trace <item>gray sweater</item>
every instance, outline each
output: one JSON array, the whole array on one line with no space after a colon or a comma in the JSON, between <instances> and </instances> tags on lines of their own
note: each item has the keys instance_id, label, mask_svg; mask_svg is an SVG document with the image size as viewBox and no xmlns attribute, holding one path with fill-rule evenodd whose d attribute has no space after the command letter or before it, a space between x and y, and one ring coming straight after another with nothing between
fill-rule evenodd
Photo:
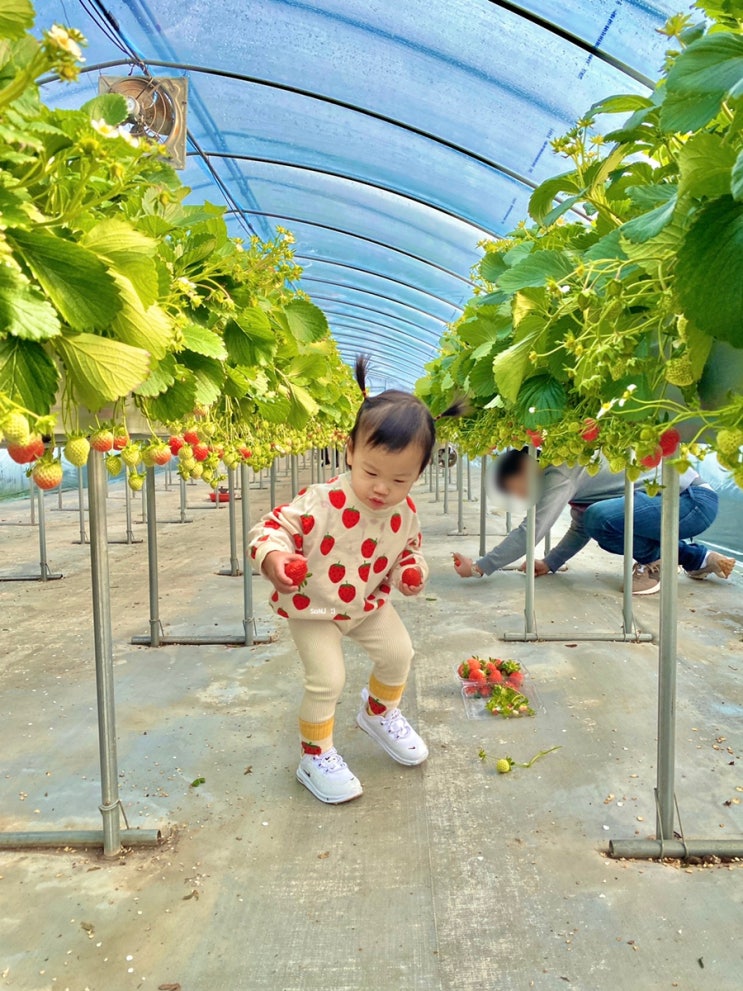
<instances>
[{"instance_id":1,"label":"gray sweater","mask_svg":"<svg viewBox=\"0 0 743 991\"><path fill-rule=\"evenodd\" d=\"M624 496L624 474L611 472L604 462L601 470L594 476L589 475L583 467L549 466L536 474L539 488L536 507L536 539L537 545L557 521L568 503L571 509L571 522L566 534L544 559L552 572L556 571L587 544L590 538L583 528L583 513L586 507L598 502ZM487 575L503 568L526 554L526 519L506 537L488 553L476 561L477 566ZM680 487L683 492L699 475L691 468L680 477ZM656 472L652 471L645 474L636 484L636 489L648 477L653 477Z\"/></svg>"}]
</instances>

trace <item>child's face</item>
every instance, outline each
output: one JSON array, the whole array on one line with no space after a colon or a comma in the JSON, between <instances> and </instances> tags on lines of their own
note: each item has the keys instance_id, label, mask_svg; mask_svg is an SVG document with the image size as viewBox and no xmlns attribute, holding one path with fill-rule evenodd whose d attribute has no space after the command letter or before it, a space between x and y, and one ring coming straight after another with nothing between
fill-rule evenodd
<instances>
[{"instance_id":1,"label":"child's face","mask_svg":"<svg viewBox=\"0 0 743 991\"><path fill-rule=\"evenodd\" d=\"M351 485L356 496L367 507L377 510L400 503L405 499L413 485L420 475L420 468L423 453L419 445L413 444L397 452L392 452L380 446L372 447L368 445L361 439L354 445L348 444L346 457L351 476Z\"/></svg>"}]
</instances>

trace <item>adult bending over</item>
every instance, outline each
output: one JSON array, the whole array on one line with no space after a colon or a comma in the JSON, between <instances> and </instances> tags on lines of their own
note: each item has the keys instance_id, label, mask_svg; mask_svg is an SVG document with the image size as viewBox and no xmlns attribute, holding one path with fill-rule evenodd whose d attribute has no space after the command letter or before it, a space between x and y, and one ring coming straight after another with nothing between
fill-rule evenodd
<instances>
[{"instance_id":1,"label":"adult bending over","mask_svg":"<svg viewBox=\"0 0 743 991\"><path fill-rule=\"evenodd\" d=\"M556 572L593 538L606 552L621 555L624 549L624 475L612 473L602 459L600 472L590 476L583 467L550 466L537 468L536 541L540 542L558 519L565 508L570 505L571 524L564 537L544 558L535 561L536 577ZM692 468L680 476L680 505L678 561L692 579L705 579L712 574L726 579L733 570L735 559L724 556L691 539L706 530L717 517L718 495ZM635 485L633 594L652 594L660 589L660 566L661 498L645 493L642 478ZM492 574L522 557L526 551L526 521L525 520L491 551L476 561L460 555L455 556L455 569L462 578ZM511 450L500 457L495 466L496 487L503 493L524 499L528 497L530 468L528 449Z\"/></svg>"}]
</instances>

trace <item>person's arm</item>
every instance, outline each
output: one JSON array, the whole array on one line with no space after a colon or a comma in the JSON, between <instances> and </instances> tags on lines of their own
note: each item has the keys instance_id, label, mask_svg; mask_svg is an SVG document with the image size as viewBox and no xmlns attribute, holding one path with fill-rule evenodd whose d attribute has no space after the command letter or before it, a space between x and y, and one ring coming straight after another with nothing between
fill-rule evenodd
<instances>
[{"instance_id":1,"label":"person's arm","mask_svg":"<svg viewBox=\"0 0 743 991\"><path fill-rule=\"evenodd\" d=\"M400 590L404 595L416 595L421 591L429 573L429 568L421 550L422 544L422 536L420 530L420 526L417 514L413 514L408 531L405 548L398 557L390 570L389 575L392 584ZM417 586L410 586L402 584L402 574L407 567L413 567L419 570L422 577L421 584Z\"/></svg>"},{"instance_id":2,"label":"person's arm","mask_svg":"<svg viewBox=\"0 0 743 991\"><path fill-rule=\"evenodd\" d=\"M583 509L571 508L571 523L569 529L560 541L546 556L544 560L550 572L556 572L572 557L585 547L590 539L583 526Z\"/></svg>"},{"instance_id":3,"label":"person's arm","mask_svg":"<svg viewBox=\"0 0 743 991\"><path fill-rule=\"evenodd\" d=\"M315 527L316 506L309 492L291 503L277 508L266 514L250 531L249 538L252 559L256 561L261 574L269 580L279 592L286 593L297 590L293 582L286 574L285 567L291 561L300 558L308 532Z\"/></svg>"},{"instance_id":4,"label":"person's arm","mask_svg":"<svg viewBox=\"0 0 743 991\"><path fill-rule=\"evenodd\" d=\"M541 477L542 489L536 505L536 539L537 545L558 519L575 491L573 479L558 469L546 470ZM484 574L488 575L505 567L526 554L526 518L509 535L487 554L475 561L475 565Z\"/></svg>"}]
</instances>

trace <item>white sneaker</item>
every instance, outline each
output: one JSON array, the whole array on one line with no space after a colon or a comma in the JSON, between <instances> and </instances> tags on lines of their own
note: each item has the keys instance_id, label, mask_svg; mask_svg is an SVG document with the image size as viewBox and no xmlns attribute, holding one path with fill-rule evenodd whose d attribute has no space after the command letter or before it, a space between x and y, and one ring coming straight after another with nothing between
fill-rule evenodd
<instances>
[{"instance_id":1,"label":"white sneaker","mask_svg":"<svg viewBox=\"0 0 743 991\"><path fill-rule=\"evenodd\" d=\"M319 755L303 754L296 772L298 780L319 800L328 804L341 804L352 800L361 796L363 791L361 783L350 770L344 760L334 747Z\"/></svg>"},{"instance_id":2,"label":"white sneaker","mask_svg":"<svg viewBox=\"0 0 743 991\"><path fill-rule=\"evenodd\" d=\"M367 706L369 695L368 690L364 689L361 694L363 704L357 715L357 725L373 738L398 763L408 766L414 766L423 763L429 755L428 747L419 735L414 730L398 708L388 710L377 716L368 714Z\"/></svg>"}]
</instances>

